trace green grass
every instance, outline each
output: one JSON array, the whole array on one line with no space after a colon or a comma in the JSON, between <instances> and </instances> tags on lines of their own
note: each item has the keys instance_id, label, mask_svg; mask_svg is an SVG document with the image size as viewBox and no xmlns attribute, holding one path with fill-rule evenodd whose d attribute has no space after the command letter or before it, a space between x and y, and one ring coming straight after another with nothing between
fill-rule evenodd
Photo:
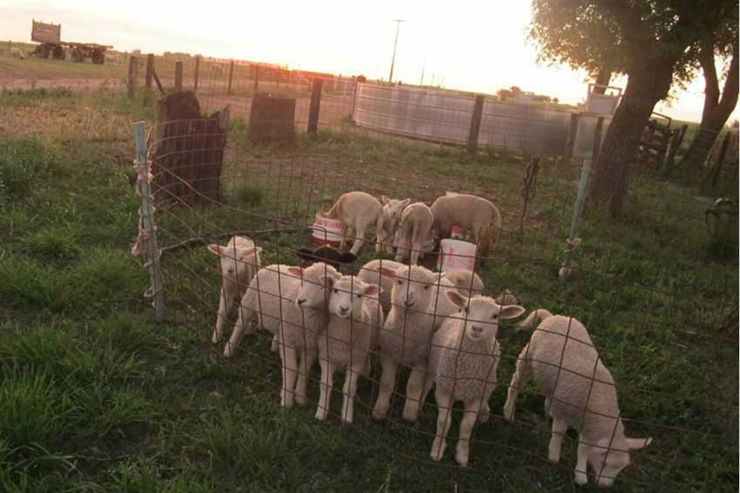
<instances>
[{"instance_id":1,"label":"green grass","mask_svg":"<svg viewBox=\"0 0 740 493\"><path fill-rule=\"evenodd\" d=\"M738 342L722 325L737 302L737 252L728 259L714 252L702 212L712 201L634 170L626 215L619 220L585 216L571 280L563 285L556 280L576 192L577 168L557 159L543 160L536 194L523 232L518 227L524 156L492 151L470 154L454 147L382 140L345 130L301 137L290 147L256 147L247 142L243 122L232 122L224 185L228 206L201 210L162 205L157 211L160 247L191 238L202 239L190 247L162 255L168 321L155 324L150 301L142 295L149 284L146 267L128 253L137 229L137 200L110 148L131 145L128 126L106 138L61 140L47 136L1 136L0 151L0 309L0 490L9 491L209 492L214 491L593 491L572 486L575 440L565 441L562 463L555 467L545 460L549 430L542 397L530 386L520 397L517 424L499 419L515 360L530 334L502 327L500 385L491 400L494 420L476 427L468 470L457 469L449 453L440 465L427 458L437 417L431 398L418 425L400 420L400 399L394 399L391 421L376 423L369 416L378 385L361 378L354 427L342 430L335 415L326 424L314 421L318 367L309 386L310 406L286 410L276 404L281 372L265 332L246 337L233 360L226 361L209 341L218 301L219 275L215 258L203 247L231 230L290 230L256 235L265 263L297 261L292 251L309 243L306 225L325 200L353 188L429 201L449 189L470 191L494 198L505 218L505 235L481 273L493 293L509 287L527 308L542 307L579 317L587 326L617 382L621 406L631 435L653 435L654 441L622 475L614 491L737 491ZM151 115L144 95L129 103L104 90L85 99L97 110L119 115L125 122ZM67 95L57 94L48 103L64 105ZM459 417L457 411L450 436L453 448ZM336 393L331 408L338 413L340 396ZM372 259L371 247L364 248L362 260Z\"/></svg>"}]
</instances>

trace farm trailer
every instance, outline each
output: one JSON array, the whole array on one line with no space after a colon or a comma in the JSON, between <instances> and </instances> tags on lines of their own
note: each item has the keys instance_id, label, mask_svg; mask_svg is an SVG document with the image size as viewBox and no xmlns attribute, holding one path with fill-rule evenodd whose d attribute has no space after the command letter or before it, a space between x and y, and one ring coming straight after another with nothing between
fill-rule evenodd
<instances>
[{"instance_id":1,"label":"farm trailer","mask_svg":"<svg viewBox=\"0 0 740 493\"><path fill-rule=\"evenodd\" d=\"M31 54L40 58L51 58L62 60L66 58L66 53L69 52L71 59L75 62L83 62L85 58L90 58L93 64L103 64L105 61L105 52L113 47L111 46L92 43L82 43L61 41L61 24L46 23L33 20L31 37L32 41L39 43Z\"/></svg>"}]
</instances>

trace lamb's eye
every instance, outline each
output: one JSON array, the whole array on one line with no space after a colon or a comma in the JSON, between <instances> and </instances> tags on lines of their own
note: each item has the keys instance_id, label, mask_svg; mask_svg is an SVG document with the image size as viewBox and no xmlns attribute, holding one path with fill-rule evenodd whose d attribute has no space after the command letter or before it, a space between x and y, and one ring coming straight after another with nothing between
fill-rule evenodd
<instances>
[{"instance_id":1,"label":"lamb's eye","mask_svg":"<svg viewBox=\"0 0 740 493\"><path fill-rule=\"evenodd\" d=\"M337 294L338 294L338 290L336 289L334 289L334 293Z\"/></svg>"},{"instance_id":2,"label":"lamb's eye","mask_svg":"<svg viewBox=\"0 0 740 493\"><path fill-rule=\"evenodd\" d=\"M398 280L397 283L398 285L402 285L403 283L403 281L402 280Z\"/></svg>"},{"instance_id":3,"label":"lamb's eye","mask_svg":"<svg viewBox=\"0 0 740 493\"><path fill-rule=\"evenodd\" d=\"M430 287L431 286L428 285L424 286L424 290L428 290Z\"/></svg>"},{"instance_id":4,"label":"lamb's eye","mask_svg":"<svg viewBox=\"0 0 740 493\"><path fill-rule=\"evenodd\" d=\"M496 320L498 318L498 314L494 314L492 317L493 320Z\"/></svg>"},{"instance_id":5,"label":"lamb's eye","mask_svg":"<svg viewBox=\"0 0 740 493\"><path fill-rule=\"evenodd\" d=\"M355 296L358 298L362 298L360 297L363 295L359 294Z\"/></svg>"}]
</instances>

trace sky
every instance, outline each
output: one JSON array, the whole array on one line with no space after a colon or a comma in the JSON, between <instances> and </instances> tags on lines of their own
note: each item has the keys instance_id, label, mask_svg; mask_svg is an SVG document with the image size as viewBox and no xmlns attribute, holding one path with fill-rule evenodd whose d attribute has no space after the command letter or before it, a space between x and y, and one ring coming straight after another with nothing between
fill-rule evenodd
<instances>
[{"instance_id":1,"label":"sky","mask_svg":"<svg viewBox=\"0 0 740 493\"><path fill-rule=\"evenodd\" d=\"M447 88L492 94L515 85L523 90L556 97L562 102L574 104L585 100L587 89L586 74L564 66L554 67L538 63L536 47L527 37L530 9L530 0L261 0L211 0L198 2L161 0L67 0L63 2L44 0L0 0L0 39L30 42L31 19L62 23L62 40L113 45L116 50L161 53L165 51L186 52L221 58L232 58L283 64L289 67L347 75L364 75L372 79L388 79L397 25L399 32L393 79L411 83L440 84ZM670 106L662 103L655 109L676 119L698 121L702 112L704 84L700 76L685 91L677 92ZM624 87L626 80L612 81Z\"/></svg>"}]
</instances>

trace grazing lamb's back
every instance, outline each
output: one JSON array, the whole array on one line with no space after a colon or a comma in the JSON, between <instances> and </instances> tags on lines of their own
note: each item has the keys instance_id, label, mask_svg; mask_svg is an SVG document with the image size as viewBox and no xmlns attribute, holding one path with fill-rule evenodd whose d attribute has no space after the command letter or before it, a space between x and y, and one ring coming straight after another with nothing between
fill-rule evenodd
<instances>
[{"instance_id":1,"label":"grazing lamb's back","mask_svg":"<svg viewBox=\"0 0 740 493\"><path fill-rule=\"evenodd\" d=\"M511 422L514 418L516 398L528 376L532 375L546 398L546 407L553 420L549 457L552 462L559 462L562 438L569 426L579 431L579 442L575 481L584 485L587 481L586 469L588 463L597 473L597 483L601 486L610 486L619 472L629 464L629 450L639 449L649 444L652 439L637 439L625 437L613 377L602 362L585 327L576 318L554 315L542 308L531 313L521 326L531 328L539 317L542 321L519 356L504 408L504 416Z\"/></svg>"},{"instance_id":2,"label":"grazing lamb's back","mask_svg":"<svg viewBox=\"0 0 740 493\"><path fill-rule=\"evenodd\" d=\"M437 198L431 207L434 217L434 225L442 239L450 236L452 225L470 229L475 238L479 248L479 255L486 256L490 248L497 240L502 227L500 213L492 203L486 199L472 195L464 194L450 194Z\"/></svg>"},{"instance_id":3,"label":"grazing lamb's back","mask_svg":"<svg viewBox=\"0 0 740 493\"><path fill-rule=\"evenodd\" d=\"M417 202L406 207L403 211L395 241L397 252L395 260L401 262L410 252L410 265L417 265L419 257L423 251L424 245L431 231L434 221L434 217L430 208L425 204L421 202Z\"/></svg>"},{"instance_id":4,"label":"grazing lamb's back","mask_svg":"<svg viewBox=\"0 0 740 493\"><path fill-rule=\"evenodd\" d=\"M340 248L343 247L351 230L355 240L350 252L356 256L364 242L365 235L370 227L377 224L378 218L381 213L382 208L380 202L371 195L364 192L356 191L343 194L329 211L324 215L326 217L340 220L344 226L344 232Z\"/></svg>"}]
</instances>

